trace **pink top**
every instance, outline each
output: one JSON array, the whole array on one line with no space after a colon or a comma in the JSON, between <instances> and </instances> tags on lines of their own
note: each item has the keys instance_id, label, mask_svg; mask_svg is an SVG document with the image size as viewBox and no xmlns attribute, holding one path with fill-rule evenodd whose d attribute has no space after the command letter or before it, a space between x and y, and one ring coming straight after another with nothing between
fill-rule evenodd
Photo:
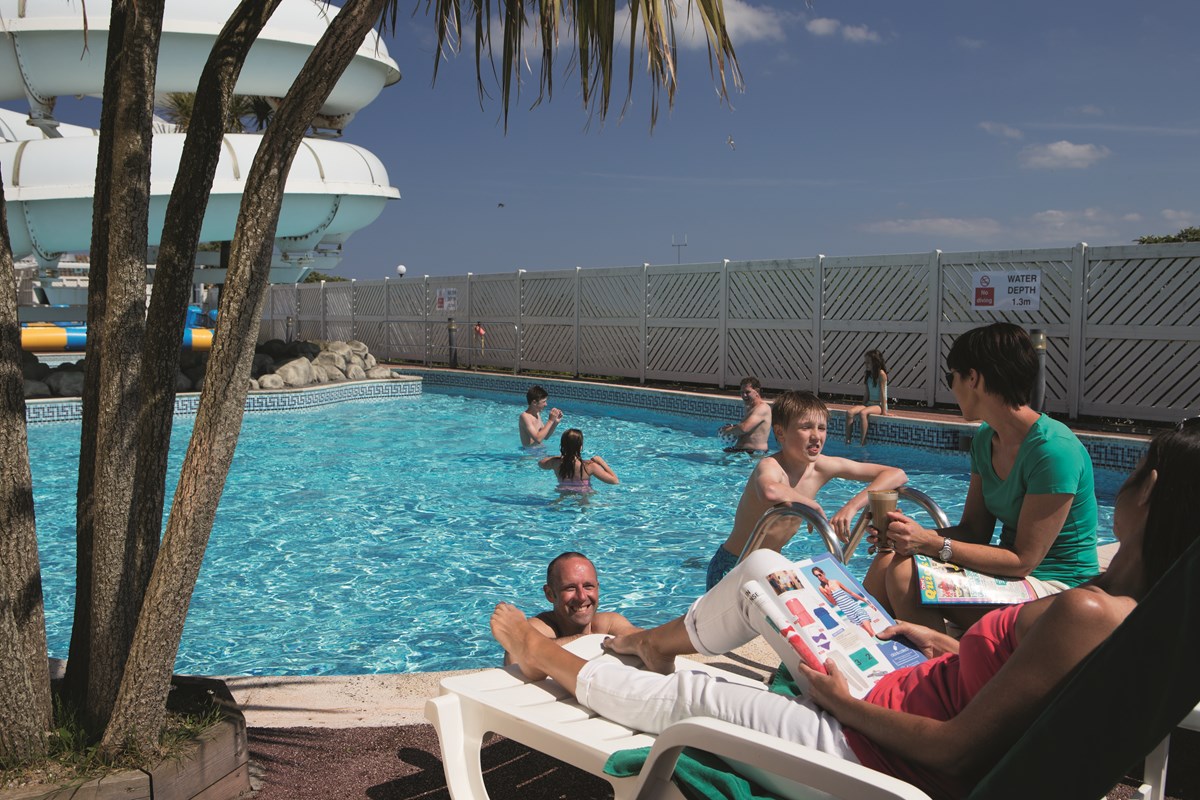
<instances>
[{"instance_id":1,"label":"pink top","mask_svg":"<svg viewBox=\"0 0 1200 800\"><path fill-rule=\"evenodd\" d=\"M875 705L944 721L959 714L1011 656L1016 646L1015 636L1016 620L1021 605L1012 605L990 612L963 635L958 655L945 655L922 663L914 667L893 672L881 679L865 699ZM972 784L911 763L878 746L863 734L847 728L844 732L847 741L862 764L912 783L934 797L963 797L971 791Z\"/></svg>"}]
</instances>

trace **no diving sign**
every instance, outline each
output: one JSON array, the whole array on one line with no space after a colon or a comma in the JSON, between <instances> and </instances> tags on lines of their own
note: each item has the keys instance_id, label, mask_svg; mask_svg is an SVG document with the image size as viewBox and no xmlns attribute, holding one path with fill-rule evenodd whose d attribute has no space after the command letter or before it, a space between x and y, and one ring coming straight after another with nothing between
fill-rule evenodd
<instances>
[{"instance_id":1,"label":"no diving sign","mask_svg":"<svg viewBox=\"0 0 1200 800\"><path fill-rule=\"evenodd\" d=\"M1035 269L1016 271L985 271L972 273L971 292L972 310L994 311L1013 310L1033 311L1040 309L1041 270Z\"/></svg>"}]
</instances>

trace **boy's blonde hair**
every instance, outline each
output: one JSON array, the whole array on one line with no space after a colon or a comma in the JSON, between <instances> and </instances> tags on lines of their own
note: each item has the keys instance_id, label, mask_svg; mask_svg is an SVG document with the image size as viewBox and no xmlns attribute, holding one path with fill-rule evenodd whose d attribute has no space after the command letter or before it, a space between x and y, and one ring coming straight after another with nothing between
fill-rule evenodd
<instances>
[{"instance_id":1,"label":"boy's blonde hair","mask_svg":"<svg viewBox=\"0 0 1200 800\"><path fill-rule=\"evenodd\" d=\"M828 408L821 399L811 392L805 391L787 391L780 395L774 402L772 408L772 425L787 428L795 419L801 419L812 414L818 414L828 421L829 414Z\"/></svg>"}]
</instances>

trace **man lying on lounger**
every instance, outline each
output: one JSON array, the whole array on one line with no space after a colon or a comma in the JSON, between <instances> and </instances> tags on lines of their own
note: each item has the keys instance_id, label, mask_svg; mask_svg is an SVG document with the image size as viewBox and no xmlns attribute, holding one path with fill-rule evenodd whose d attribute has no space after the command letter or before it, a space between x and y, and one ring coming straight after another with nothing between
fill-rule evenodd
<instances>
[{"instance_id":1,"label":"man lying on lounger","mask_svg":"<svg viewBox=\"0 0 1200 800\"><path fill-rule=\"evenodd\" d=\"M545 637L554 640L561 645L585 635L596 633L614 635L621 635L641 630L619 613L597 611L599 600L598 578L595 567L587 557L577 552L566 552L552 560L547 569L547 581L543 588L544 595L552 605L552 609L541 613L529 620L530 625ZM512 663L506 651L504 664Z\"/></svg>"}]
</instances>

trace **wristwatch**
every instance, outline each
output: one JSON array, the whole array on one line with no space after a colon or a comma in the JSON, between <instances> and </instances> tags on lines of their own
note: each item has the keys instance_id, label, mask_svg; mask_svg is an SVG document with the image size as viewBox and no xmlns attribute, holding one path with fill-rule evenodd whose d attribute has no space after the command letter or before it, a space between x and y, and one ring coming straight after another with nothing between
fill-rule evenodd
<instances>
[{"instance_id":1,"label":"wristwatch","mask_svg":"<svg viewBox=\"0 0 1200 800\"><path fill-rule=\"evenodd\" d=\"M937 554L938 559L942 562L949 562L953 554L951 544L952 540L946 536L943 541L942 547Z\"/></svg>"}]
</instances>

